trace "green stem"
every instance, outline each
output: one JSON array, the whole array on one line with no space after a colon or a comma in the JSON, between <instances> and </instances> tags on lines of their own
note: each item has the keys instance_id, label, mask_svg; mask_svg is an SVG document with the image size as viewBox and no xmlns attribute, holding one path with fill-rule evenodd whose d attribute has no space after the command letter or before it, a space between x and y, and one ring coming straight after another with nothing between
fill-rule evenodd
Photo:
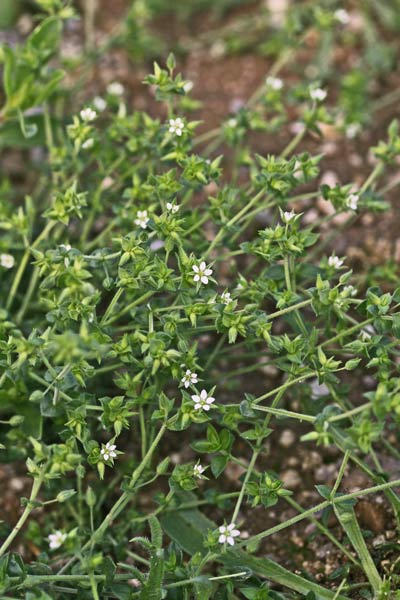
<instances>
[{"instance_id":1,"label":"green stem","mask_svg":"<svg viewBox=\"0 0 400 600\"><path fill-rule=\"evenodd\" d=\"M25 250L24 254L20 263L12 284L6 305L6 309L9 310L12 304L19 286L25 270L28 263L31 250L35 248L41 241L47 237L52 228L56 225L56 221L49 221L41 233L36 239L30 247Z\"/></svg>"},{"instance_id":2,"label":"green stem","mask_svg":"<svg viewBox=\"0 0 400 600\"><path fill-rule=\"evenodd\" d=\"M35 266L29 283L28 288L26 292L20 309L16 316L15 320L17 324L21 323L29 305L34 291L39 277L39 269Z\"/></svg>"},{"instance_id":3,"label":"green stem","mask_svg":"<svg viewBox=\"0 0 400 600\"><path fill-rule=\"evenodd\" d=\"M105 325L107 322L108 317L112 312L119 299L123 293L124 292L124 288L120 287L116 292L113 297L104 314L100 322L100 325Z\"/></svg>"},{"instance_id":4,"label":"green stem","mask_svg":"<svg viewBox=\"0 0 400 600\"><path fill-rule=\"evenodd\" d=\"M309 517L315 513L323 510L329 506L344 502L348 500L378 492L397 486L400 486L400 479L388 482L374 486L355 492L335 497L330 500L326 500L320 503L298 515L284 522L255 535L240 543L241 546L246 546L270 536L304 519Z\"/></svg>"},{"instance_id":5,"label":"green stem","mask_svg":"<svg viewBox=\"0 0 400 600\"><path fill-rule=\"evenodd\" d=\"M383 162L378 162L373 170L360 189L360 194L364 193L381 174L383 173L385 166Z\"/></svg>"},{"instance_id":6,"label":"green stem","mask_svg":"<svg viewBox=\"0 0 400 600\"><path fill-rule=\"evenodd\" d=\"M133 493L129 491L125 491L116 502L111 509L95 532L83 546L80 552L83 552L94 547L95 544L102 539L107 529L109 529L114 521L124 509L128 503ZM157 434L140 464L135 470L132 475L129 484L129 488L133 489L138 480L152 458L153 454L166 430L166 424L163 424ZM74 563L77 557L72 557L69 562L64 565L60 571L60 574L66 570L70 565Z\"/></svg>"},{"instance_id":7,"label":"green stem","mask_svg":"<svg viewBox=\"0 0 400 600\"><path fill-rule=\"evenodd\" d=\"M231 519L231 523L235 523L242 503L245 492L246 486L249 479L252 474L256 461L260 452L261 448L258 448L253 451L252 457L247 468L246 474L244 479L242 485Z\"/></svg>"},{"instance_id":8,"label":"green stem","mask_svg":"<svg viewBox=\"0 0 400 600\"><path fill-rule=\"evenodd\" d=\"M290 293L292 290L292 285L290 273L289 256L285 256L284 259L284 269L285 281L287 289Z\"/></svg>"},{"instance_id":9,"label":"green stem","mask_svg":"<svg viewBox=\"0 0 400 600\"><path fill-rule=\"evenodd\" d=\"M360 564L354 557L338 539L330 532L328 528L321 524L314 516L308 517L309 521L339 549L353 564L359 567L361 566ZM285 496L284 498L295 510L301 514L305 512L302 506L295 501L291 496Z\"/></svg>"},{"instance_id":10,"label":"green stem","mask_svg":"<svg viewBox=\"0 0 400 600\"><path fill-rule=\"evenodd\" d=\"M343 458L339 472L332 490L330 494L332 498L334 498L339 487L345 471L349 459L351 455L351 451L347 450L346 451Z\"/></svg>"},{"instance_id":11,"label":"green stem","mask_svg":"<svg viewBox=\"0 0 400 600\"><path fill-rule=\"evenodd\" d=\"M302 383L304 380L317 375L317 371L312 371L294 379L290 379L280 386L256 398L252 403L252 405L257 404L262 401L276 394L289 388L298 383Z\"/></svg>"},{"instance_id":12,"label":"green stem","mask_svg":"<svg viewBox=\"0 0 400 600\"><path fill-rule=\"evenodd\" d=\"M93 597L93 600L100 600L97 588L97 582L94 574L93 571L90 571L89 574L89 579L92 593Z\"/></svg>"},{"instance_id":13,"label":"green stem","mask_svg":"<svg viewBox=\"0 0 400 600\"><path fill-rule=\"evenodd\" d=\"M306 422L315 423L316 417L283 409L281 409L265 406L252 406L253 410L255 410L268 413L273 415L278 416L285 418L291 418L299 420L301 422Z\"/></svg>"},{"instance_id":14,"label":"green stem","mask_svg":"<svg viewBox=\"0 0 400 600\"><path fill-rule=\"evenodd\" d=\"M142 459L145 457L146 453L147 440L146 427L144 412L144 410L143 406L140 406L139 409L140 433L141 431L141 445Z\"/></svg>"},{"instance_id":15,"label":"green stem","mask_svg":"<svg viewBox=\"0 0 400 600\"><path fill-rule=\"evenodd\" d=\"M105 320L106 315L103 317L104 323L102 319L102 324L110 324L122 317L122 316L128 312L133 308L143 303L155 293L154 291L149 291L144 294L140 297L123 308L123 309L113 316Z\"/></svg>"},{"instance_id":16,"label":"green stem","mask_svg":"<svg viewBox=\"0 0 400 600\"><path fill-rule=\"evenodd\" d=\"M265 195L265 191L261 190L237 213L220 229L211 243L204 255L204 259L208 257L214 248L219 242L225 233L225 231L238 221L250 208L256 204L261 197Z\"/></svg>"},{"instance_id":17,"label":"green stem","mask_svg":"<svg viewBox=\"0 0 400 600\"><path fill-rule=\"evenodd\" d=\"M11 544L22 528L28 518L30 514L35 508L33 504L36 499L44 480L45 475L47 467L47 462L41 469L38 476L34 479L29 500L24 510L17 523L9 535L3 543L0 548L0 557L4 554L7 549Z\"/></svg>"},{"instance_id":18,"label":"green stem","mask_svg":"<svg viewBox=\"0 0 400 600\"><path fill-rule=\"evenodd\" d=\"M226 334L223 334L215 346L214 349L210 354L207 361L206 362L204 368L204 370L206 373L209 367L213 362L215 358L218 354L226 340Z\"/></svg>"}]
</instances>

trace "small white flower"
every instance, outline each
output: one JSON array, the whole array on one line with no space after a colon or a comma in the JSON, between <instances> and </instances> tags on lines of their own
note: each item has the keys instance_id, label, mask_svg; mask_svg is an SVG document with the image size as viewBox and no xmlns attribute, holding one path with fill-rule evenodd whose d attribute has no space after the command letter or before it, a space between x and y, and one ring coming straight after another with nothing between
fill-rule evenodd
<instances>
[{"instance_id":1,"label":"small white flower","mask_svg":"<svg viewBox=\"0 0 400 600\"><path fill-rule=\"evenodd\" d=\"M60 244L60 249L67 253L69 253L69 252L72 248L70 244ZM68 268L70 264L70 260L68 256L65 256L64 259L64 264L66 268Z\"/></svg>"},{"instance_id":2,"label":"small white flower","mask_svg":"<svg viewBox=\"0 0 400 600\"><path fill-rule=\"evenodd\" d=\"M360 131L360 125L357 123L351 123L346 127L345 134L348 139L352 139L356 137Z\"/></svg>"},{"instance_id":3,"label":"small white flower","mask_svg":"<svg viewBox=\"0 0 400 600\"><path fill-rule=\"evenodd\" d=\"M206 467L204 467L199 463L197 463L193 468L193 476L201 479L202 478L202 474L206 469Z\"/></svg>"},{"instance_id":4,"label":"small white flower","mask_svg":"<svg viewBox=\"0 0 400 600\"><path fill-rule=\"evenodd\" d=\"M49 545L50 549L54 550L57 549L62 546L62 545L65 541L68 535L64 533L59 530L56 530L56 531L48 536Z\"/></svg>"},{"instance_id":5,"label":"small white flower","mask_svg":"<svg viewBox=\"0 0 400 600\"><path fill-rule=\"evenodd\" d=\"M291 221L296 217L296 213L293 210L289 212L287 211L286 211L282 213L282 220L287 224Z\"/></svg>"},{"instance_id":6,"label":"small white flower","mask_svg":"<svg viewBox=\"0 0 400 600\"><path fill-rule=\"evenodd\" d=\"M302 165L302 164L300 161L296 160L294 166L293 176L297 179L302 179L304 176Z\"/></svg>"},{"instance_id":7,"label":"small white flower","mask_svg":"<svg viewBox=\"0 0 400 600\"><path fill-rule=\"evenodd\" d=\"M336 269L338 269L343 265L344 261L344 260L336 256L330 256L328 259L328 265L335 268Z\"/></svg>"},{"instance_id":8,"label":"small white flower","mask_svg":"<svg viewBox=\"0 0 400 600\"><path fill-rule=\"evenodd\" d=\"M267 87L276 91L281 90L283 87L283 81L279 78L271 76L266 77L266 83Z\"/></svg>"},{"instance_id":9,"label":"small white flower","mask_svg":"<svg viewBox=\"0 0 400 600\"><path fill-rule=\"evenodd\" d=\"M179 210L180 206L170 202L168 202L167 201L166 206L167 211L173 214L174 214Z\"/></svg>"},{"instance_id":10,"label":"small white flower","mask_svg":"<svg viewBox=\"0 0 400 600\"><path fill-rule=\"evenodd\" d=\"M103 460L107 461L111 459L116 458L117 454L115 451L116 449L116 445L109 442L107 442L105 446L105 447L102 448L100 453Z\"/></svg>"},{"instance_id":11,"label":"small white flower","mask_svg":"<svg viewBox=\"0 0 400 600\"><path fill-rule=\"evenodd\" d=\"M178 117L178 118L169 120L169 132L174 134L178 136L181 136L184 129L184 123L182 119Z\"/></svg>"},{"instance_id":12,"label":"small white flower","mask_svg":"<svg viewBox=\"0 0 400 600\"><path fill-rule=\"evenodd\" d=\"M108 176L107 176L102 180L101 184L101 188L102 190L106 190L110 188L114 184L114 180L112 177Z\"/></svg>"},{"instance_id":13,"label":"small white flower","mask_svg":"<svg viewBox=\"0 0 400 600\"><path fill-rule=\"evenodd\" d=\"M97 115L96 111L89 107L85 108L80 111L80 116L83 122L90 122L96 119Z\"/></svg>"},{"instance_id":14,"label":"small white flower","mask_svg":"<svg viewBox=\"0 0 400 600\"><path fill-rule=\"evenodd\" d=\"M119 82L111 82L107 87L107 91L110 95L117 96L122 96L124 93L124 86Z\"/></svg>"},{"instance_id":15,"label":"small white flower","mask_svg":"<svg viewBox=\"0 0 400 600\"><path fill-rule=\"evenodd\" d=\"M0 255L0 265L5 268L10 269L14 266L15 262L15 260L13 256L5 253Z\"/></svg>"},{"instance_id":16,"label":"small white flower","mask_svg":"<svg viewBox=\"0 0 400 600\"><path fill-rule=\"evenodd\" d=\"M361 340L366 342L367 341L376 333L374 328L370 324L361 330L359 336Z\"/></svg>"},{"instance_id":17,"label":"small white flower","mask_svg":"<svg viewBox=\"0 0 400 600\"><path fill-rule=\"evenodd\" d=\"M200 393L200 395L192 395L191 397L194 403L194 408L197 410L202 410L209 411L210 409L211 404L215 402L215 398L211 397L209 397L207 391L203 389Z\"/></svg>"},{"instance_id":18,"label":"small white flower","mask_svg":"<svg viewBox=\"0 0 400 600\"><path fill-rule=\"evenodd\" d=\"M348 296L354 296L357 294L357 290L354 286L350 285L348 285L343 287L343 293L344 293Z\"/></svg>"},{"instance_id":19,"label":"small white flower","mask_svg":"<svg viewBox=\"0 0 400 600\"><path fill-rule=\"evenodd\" d=\"M329 394L329 390L326 384L320 384L317 379L313 379L315 380L310 381L311 394L311 398L314 399L318 399Z\"/></svg>"},{"instance_id":20,"label":"small white flower","mask_svg":"<svg viewBox=\"0 0 400 600\"><path fill-rule=\"evenodd\" d=\"M334 12L334 16L336 20L340 23L344 25L347 25L350 21L350 16L348 12L344 9L338 9Z\"/></svg>"},{"instance_id":21,"label":"small white flower","mask_svg":"<svg viewBox=\"0 0 400 600\"><path fill-rule=\"evenodd\" d=\"M310 96L312 100L317 102L321 102L326 98L327 94L326 90L324 90L321 88L311 88L309 91Z\"/></svg>"},{"instance_id":22,"label":"small white flower","mask_svg":"<svg viewBox=\"0 0 400 600\"><path fill-rule=\"evenodd\" d=\"M303 122L299 121L294 121L290 126L290 132L296 135L300 133L305 130L305 125Z\"/></svg>"},{"instance_id":23,"label":"small white flower","mask_svg":"<svg viewBox=\"0 0 400 600\"><path fill-rule=\"evenodd\" d=\"M232 300L230 292L226 291L221 294L221 302L226 305L230 303Z\"/></svg>"},{"instance_id":24,"label":"small white flower","mask_svg":"<svg viewBox=\"0 0 400 600\"><path fill-rule=\"evenodd\" d=\"M192 81L188 80L184 83L184 84L183 88L185 92L185 93L189 93L193 88L194 87L194 83Z\"/></svg>"},{"instance_id":25,"label":"small white flower","mask_svg":"<svg viewBox=\"0 0 400 600\"><path fill-rule=\"evenodd\" d=\"M198 377L197 373L193 372L189 369L187 369L183 377L182 376L181 383L185 386L183 387L187 388L191 385L198 383Z\"/></svg>"},{"instance_id":26,"label":"small white flower","mask_svg":"<svg viewBox=\"0 0 400 600\"><path fill-rule=\"evenodd\" d=\"M234 128L236 127L238 123L236 118L233 117L229 119L228 122L227 121L229 127Z\"/></svg>"},{"instance_id":27,"label":"small white flower","mask_svg":"<svg viewBox=\"0 0 400 600\"><path fill-rule=\"evenodd\" d=\"M212 269L208 268L205 262L206 261L201 261L200 265L193 265L192 268L195 274L193 278L195 282L200 282L206 285L207 285L209 280L208 277L212 275L213 272Z\"/></svg>"},{"instance_id":28,"label":"small white flower","mask_svg":"<svg viewBox=\"0 0 400 600\"><path fill-rule=\"evenodd\" d=\"M157 239L150 243L150 250L154 251L154 252L159 250L164 247L165 247L165 243L163 240Z\"/></svg>"},{"instance_id":29,"label":"small white flower","mask_svg":"<svg viewBox=\"0 0 400 600\"><path fill-rule=\"evenodd\" d=\"M93 138L89 138L84 142L82 144L82 148L85 149L89 149L93 147L94 143L94 139Z\"/></svg>"},{"instance_id":30,"label":"small white flower","mask_svg":"<svg viewBox=\"0 0 400 600\"><path fill-rule=\"evenodd\" d=\"M107 105L107 103L105 99L99 96L96 96L93 100L93 104L97 111L102 112L106 109Z\"/></svg>"},{"instance_id":31,"label":"small white flower","mask_svg":"<svg viewBox=\"0 0 400 600\"><path fill-rule=\"evenodd\" d=\"M234 539L235 537L240 536L240 531L234 527L237 526L233 523L228 525L220 526L219 529L220 535L217 541L222 544L228 543L229 545L233 546L235 542Z\"/></svg>"},{"instance_id":32,"label":"small white flower","mask_svg":"<svg viewBox=\"0 0 400 600\"><path fill-rule=\"evenodd\" d=\"M346 200L346 206L350 209L356 211L358 206L359 198L358 194L354 193L351 193Z\"/></svg>"},{"instance_id":33,"label":"small white flower","mask_svg":"<svg viewBox=\"0 0 400 600\"><path fill-rule=\"evenodd\" d=\"M144 211L138 211L137 213L137 217L134 222L135 224L139 226L143 229L146 229L149 219L148 214L146 210L142 210Z\"/></svg>"}]
</instances>

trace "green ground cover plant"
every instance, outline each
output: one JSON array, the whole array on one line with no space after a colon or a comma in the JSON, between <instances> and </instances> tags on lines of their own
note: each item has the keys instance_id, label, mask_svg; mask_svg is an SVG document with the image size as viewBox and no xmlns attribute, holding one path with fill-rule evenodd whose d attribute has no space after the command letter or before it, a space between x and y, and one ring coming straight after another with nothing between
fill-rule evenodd
<instances>
[{"instance_id":1,"label":"green ground cover plant","mask_svg":"<svg viewBox=\"0 0 400 600\"><path fill-rule=\"evenodd\" d=\"M258 90L234 115L229 113L220 127L197 134L200 123L191 117L196 98L172 54L156 62L144 81L160 104L158 117L150 111L129 110L124 87L117 81L110 83L102 96L94 95L80 103L68 97L63 86L68 65L57 60L64 24L75 15L71 6L58 0L40 0L37 25L21 46L2 45L3 101L0 111L0 144L2 148L42 149L35 184L22 200L7 177L2 177L0 203L0 462L23 465L31 480L30 497L21 497L21 514L14 524L0 523L0 593L3 598L50 599L70 598L168 600L245 598L249 600L377 598L399 598L397 560L388 575L376 561L354 510L357 500L383 492L396 524L400 519L400 480L382 466L377 447L384 442L386 451L398 460L399 449L388 433L397 435L400 407L398 343L400 328L400 295L395 276L389 286L367 285L346 266L346 258L329 249L334 236L346 235L336 226L321 236L321 227L342 215L342 231L361 213L380 214L391 208L385 196L396 185L389 179L400 155L399 123L393 120L381 141L370 148L371 168L363 183L319 184L321 155L299 149L307 135L319 136L325 125L356 135L373 117L362 105L364 70L346 74L337 104L328 102L329 65L314 78L291 84L281 77L283 32L275 37L277 59ZM342 460L333 486L317 485L320 503L301 507L268 462L270 442L282 422L289 428L306 427L299 444L338 448ZM341 552L342 560L328 586L319 584L309 573L294 573L267 551L269 537L307 519ZM296 131L277 154L261 155L252 148L252 135L274 136L291 121L294 106L297 110ZM247 534L253 508L291 506L295 515L271 527ZM346 10L331 4L311 13L329 42L332 29L345 21ZM347 492L341 486L346 467L353 464L367 475L371 484L361 491ZM322 197L333 212L312 222L304 222L303 209ZM262 365L278 373L257 396L249 382ZM243 469L237 491L227 491L222 483L227 466L234 464ZM301 18L312 18L301 10L288 20L286 35L302 37ZM173 462L171 448L190 444L191 460ZM21 539L39 549L34 559L16 548ZM374 385L366 392L359 381L367 373ZM331 532L327 517L335 518L342 535ZM311 384L317 382L325 392L313 398ZM391 59L386 45L379 56ZM290 43L284 60L292 58ZM96 59L89 50L87 63Z\"/></svg>"}]
</instances>

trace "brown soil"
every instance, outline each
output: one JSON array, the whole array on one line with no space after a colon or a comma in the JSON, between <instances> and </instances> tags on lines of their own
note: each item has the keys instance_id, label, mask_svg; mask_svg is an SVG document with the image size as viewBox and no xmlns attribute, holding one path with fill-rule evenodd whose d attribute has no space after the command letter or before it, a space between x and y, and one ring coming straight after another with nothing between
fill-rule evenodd
<instances>
[{"instance_id":1,"label":"brown soil","mask_svg":"<svg viewBox=\"0 0 400 600\"><path fill-rule=\"evenodd\" d=\"M203 102L203 107L193 117L204 121L199 131L207 131L219 125L222 119L242 106L262 82L272 62L254 53L231 55L218 55L215 44L201 44L201 35L216 27L215 20L208 15L198 15L192 23L161 19L153 27L172 49L181 39L185 40L185 51L178 56L179 70L194 83L193 96ZM288 488L293 490L295 499L305 508L322 500L315 490L315 484L332 485L340 465L340 454L333 448L318 448L299 446L300 429L294 431L294 440L287 446L282 445L283 427L273 437L262 460L266 468L275 470L285 481ZM360 215L350 231L335 240L335 251L340 255L346 252L356 271L363 273L374 265L380 265L387 259L400 260L399 220L400 204L397 192L393 191L389 196L392 203L391 212L375 217ZM343 561L341 553L306 520L298 525L273 536L262 547L262 551L294 572L309 572L325 586L331 583L329 577ZM398 115L398 105L377 113L372 127L357 141L340 140L332 129L326 128L324 140L307 137L301 149L316 153L325 152L321 173L333 172L341 182L355 181L361 183L371 171L367 148L385 135L386 128L392 117ZM85 91L90 98L101 92L109 81L119 80L126 86L131 108L147 110L156 115L160 110L149 89L141 84L150 66L131 62L125 51L113 49L94 67ZM362 527L372 532L368 542L384 573L393 554L392 543L395 537L393 516L384 496L359 502L356 509ZM8 523L14 523L20 510L16 498L29 495L29 481L8 467L0 466L0 488L7 491L0 496L0 517ZM295 510L282 501L271 509L257 508L249 512L244 508L239 517L250 535L281 522L295 514ZM127 0L99 0L96 22L96 38L101 41L122 19L128 4ZM292 134L285 130L280 136L266 136L256 139L256 150L265 155L283 148ZM372 484L356 468L350 467L343 482L343 490L352 491ZM230 466L224 475L224 488L228 491L239 489L241 471ZM2 158L3 167L21 177L18 160L12 153ZM260 370L252 380L255 391L270 385L271 377ZM325 215L326 207L322 201L313 206L304 206L311 219ZM173 435L169 443L169 454L180 453L183 446L181 435L177 445ZM335 518L329 518L328 527L340 540L343 536ZM393 75L390 87L399 86L400 78ZM246 460L247 451L244 446L237 454ZM254 3L244 10L251 12L261 3ZM228 24L238 15L237 11L227 17ZM378 97L389 83L384 82L381 90L375 91ZM82 30L76 30L77 41L82 40ZM383 454L379 456L386 465L390 459ZM33 549L25 549L24 554L35 553ZM338 62L344 58L338 51ZM308 59L306 50L301 58ZM312 39L307 50L312 51ZM387 471L393 472L393 463ZM247 393L249 382L245 380Z\"/></svg>"}]
</instances>

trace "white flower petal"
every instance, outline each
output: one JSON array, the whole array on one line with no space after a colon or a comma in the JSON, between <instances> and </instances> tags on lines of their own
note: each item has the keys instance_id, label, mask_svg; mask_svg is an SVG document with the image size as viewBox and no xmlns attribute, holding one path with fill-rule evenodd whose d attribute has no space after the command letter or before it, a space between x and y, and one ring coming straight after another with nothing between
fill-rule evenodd
<instances>
[{"instance_id":1,"label":"white flower petal","mask_svg":"<svg viewBox=\"0 0 400 600\"><path fill-rule=\"evenodd\" d=\"M218 542L222 544L225 543L226 539L226 536L223 534L219 536L218 541Z\"/></svg>"}]
</instances>

